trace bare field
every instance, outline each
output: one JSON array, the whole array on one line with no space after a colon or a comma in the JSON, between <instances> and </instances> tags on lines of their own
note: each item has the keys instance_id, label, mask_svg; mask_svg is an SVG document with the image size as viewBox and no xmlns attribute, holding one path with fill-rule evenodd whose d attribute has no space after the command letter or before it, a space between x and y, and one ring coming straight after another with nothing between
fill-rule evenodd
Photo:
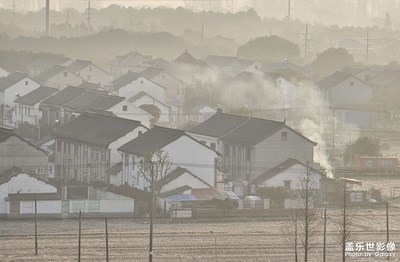
<instances>
[{"instance_id":1,"label":"bare field","mask_svg":"<svg viewBox=\"0 0 400 262\"><path fill-rule=\"evenodd\" d=\"M154 246L154 261L215 261L215 252L214 237L209 231L213 229L217 244L216 248L218 261L294 261L294 255L293 248L287 245L281 229L288 223L284 221L247 221L245 222L208 223L160 223L155 225ZM14 221L0 221L0 261L77 261L78 253L78 220L39 220L38 224L39 256L34 256L34 222L26 220ZM137 221L126 219L109 219L109 239L110 261L147 261L148 235L149 225L144 221ZM352 241L357 242L386 242L386 222L384 209L362 210L352 210L353 230ZM82 238L81 261L105 261L105 241L104 220L98 219L82 219ZM338 234L335 226L338 216L338 210L328 210L327 261L341 261L341 250L337 242ZM392 209L390 214L391 236L390 240L400 246L400 209ZM311 261L322 261L322 230L316 239L314 248L310 253ZM386 259L358 259L348 258L347 261L378 261ZM398 250L398 257L391 261L400 261L400 254ZM300 249L299 258L304 257Z\"/></svg>"}]
</instances>

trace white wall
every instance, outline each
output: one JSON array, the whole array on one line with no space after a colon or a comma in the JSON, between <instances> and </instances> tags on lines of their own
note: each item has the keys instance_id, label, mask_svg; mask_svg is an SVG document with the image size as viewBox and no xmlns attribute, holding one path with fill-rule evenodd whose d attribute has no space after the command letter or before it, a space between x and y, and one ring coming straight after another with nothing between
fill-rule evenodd
<instances>
[{"instance_id":1,"label":"white wall","mask_svg":"<svg viewBox=\"0 0 400 262\"><path fill-rule=\"evenodd\" d=\"M110 161L112 165L121 162L122 158L121 154L117 149L135 138L139 135L139 132L145 133L148 130L143 126L139 126L125 135L113 142L109 145L109 149L111 150L110 155Z\"/></svg>"},{"instance_id":2,"label":"white wall","mask_svg":"<svg viewBox=\"0 0 400 262\"><path fill-rule=\"evenodd\" d=\"M23 96L40 87L40 86L41 85L34 81L29 78L24 78L24 79L16 83L8 88L4 91L4 96L3 101L0 101L0 105L2 103L5 105L14 107L13 106L15 105L14 101L16 97L14 96L19 93L19 96Z\"/></svg>"},{"instance_id":3,"label":"white wall","mask_svg":"<svg viewBox=\"0 0 400 262\"><path fill-rule=\"evenodd\" d=\"M77 74L83 79L87 82L92 83L99 84L103 86L110 83L112 79L111 75L107 73L107 72L92 64L80 70Z\"/></svg>"},{"instance_id":4,"label":"white wall","mask_svg":"<svg viewBox=\"0 0 400 262\"><path fill-rule=\"evenodd\" d=\"M354 77L350 77L338 85L333 87L330 89L323 89L325 100L332 105L344 105L365 104L369 102L372 97L372 88L363 82L358 79Z\"/></svg>"},{"instance_id":5,"label":"white wall","mask_svg":"<svg viewBox=\"0 0 400 262\"><path fill-rule=\"evenodd\" d=\"M203 188L210 188L210 185L208 185L187 172L183 173L178 179L173 180L162 187L161 192L159 193L167 192L178 188L186 185L192 188L192 189Z\"/></svg>"},{"instance_id":6,"label":"white wall","mask_svg":"<svg viewBox=\"0 0 400 262\"><path fill-rule=\"evenodd\" d=\"M124 97L128 98L128 99L134 96L140 92L143 91L164 103L165 103L165 89L151 81L150 81L143 77L139 77L139 78L125 86L120 88L118 91L118 95Z\"/></svg>"},{"instance_id":7,"label":"white wall","mask_svg":"<svg viewBox=\"0 0 400 262\"><path fill-rule=\"evenodd\" d=\"M40 214L57 214L61 213L61 200L49 200L45 201L39 200L37 202L37 213ZM34 208L35 206L35 201L21 201L20 204L20 214L34 214L35 212Z\"/></svg>"},{"instance_id":8,"label":"white wall","mask_svg":"<svg viewBox=\"0 0 400 262\"><path fill-rule=\"evenodd\" d=\"M218 142L218 138L216 138L208 136L201 135L188 132L189 135L201 142L203 141L205 142L207 146L211 147L211 143L215 143L216 145L216 146L215 150L221 153L222 151L222 144Z\"/></svg>"},{"instance_id":9,"label":"white wall","mask_svg":"<svg viewBox=\"0 0 400 262\"><path fill-rule=\"evenodd\" d=\"M303 165L299 164L296 164L291 167L283 171L271 178L265 181L261 186L270 187L284 187L284 181L291 181L290 188L292 190L300 190L304 188L304 182L302 182L306 177L307 172L307 168ZM315 172L309 169L310 179L309 187L313 189L320 189L321 174Z\"/></svg>"},{"instance_id":10,"label":"white wall","mask_svg":"<svg viewBox=\"0 0 400 262\"><path fill-rule=\"evenodd\" d=\"M0 67L0 78L3 77L5 77L9 75L9 72L4 69Z\"/></svg>"},{"instance_id":11,"label":"white wall","mask_svg":"<svg viewBox=\"0 0 400 262\"><path fill-rule=\"evenodd\" d=\"M160 109L160 115L158 123L159 122L163 122L167 123L170 122L171 116L171 108L165 104L161 103L149 96L142 96L142 97L132 102L132 104L133 104L138 107L145 104L150 104L155 106Z\"/></svg>"},{"instance_id":12,"label":"white wall","mask_svg":"<svg viewBox=\"0 0 400 262\"><path fill-rule=\"evenodd\" d=\"M79 213L80 210L84 213L96 213L103 212L110 213L115 212L122 213L126 212L133 213L134 211L134 199L130 199L128 200L72 200L68 201L69 207L69 213Z\"/></svg>"},{"instance_id":13,"label":"white wall","mask_svg":"<svg viewBox=\"0 0 400 262\"><path fill-rule=\"evenodd\" d=\"M64 76L64 72L62 72L58 74L47 80L44 84L45 86L52 87L60 89L63 89L68 86L79 86L83 82L81 78L77 76L70 72L67 73L67 76Z\"/></svg>"},{"instance_id":14,"label":"white wall","mask_svg":"<svg viewBox=\"0 0 400 262\"><path fill-rule=\"evenodd\" d=\"M5 183L0 185L0 214L4 214L9 213L9 202L4 199L8 196L8 187L7 183Z\"/></svg>"},{"instance_id":15,"label":"white wall","mask_svg":"<svg viewBox=\"0 0 400 262\"><path fill-rule=\"evenodd\" d=\"M150 121L153 117L152 115L136 106L126 100L124 100L111 108L107 111L110 111L117 116L121 118L125 118L126 119L139 121L145 126L150 129ZM123 112L123 106L127 106L127 110Z\"/></svg>"}]
</instances>

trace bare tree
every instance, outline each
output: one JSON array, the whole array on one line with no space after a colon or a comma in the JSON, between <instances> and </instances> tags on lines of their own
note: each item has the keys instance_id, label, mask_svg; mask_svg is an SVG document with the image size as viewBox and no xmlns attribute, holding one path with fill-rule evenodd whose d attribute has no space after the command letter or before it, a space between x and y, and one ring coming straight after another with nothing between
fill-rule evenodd
<instances>
[{"instance_id":1,"label":"bare tree","mask_svg":"<svg viewBox=\"0 0 400 262\"><path fill-rule=\"evenodd\" d=\"M292 212L290 224L286 225L284 231L289 243L295 248L295 261L298 261L298 247L300 246L304 251L304 262L308 261L308 255L314 244L317 234L320 230L322 224L316 211L313 206L318 197L318 191L316 186L316 182L309 170L308 164L307 167L307 172L300 180L297 192L292 192L297 199L300 199L300 207L296 210Z\"/></svg>"},{"instance_id":2,"label":"bare tree","mask_svg":"<svg viewBox=\"0 0 400 262\"><path fill-rule=\"evenodd\" d=\"M161 189L156 187L156 182L167 175L169 170L171 166L171 162L167 152L162 150L159 150L154 152L146 154L142 160L138 164L139 175L144 178L151 193L150 216L150 227L149 250L149 262L152 262L153 256L153 222L155 211L155 197Z\"/></svg>"},{"instance_id":3,"label":"bare tree","mask_svg":"<svg viewBox=\"0 0 400 262\"><path fill-rule=\"evenodd\" d=\"M336 225L337 230L339 233L337 240L337 241L342 248L342 261L344 262L346 259L345 253L346 251L346 242L347 244L350 240L351 234L352 225L353 227L352 219L351 215L347 206L348 198L346 181L344 180L341 182L343 183L342 188L343 186L342 197L342 209L337 222Z\"/></svg>"}]
</instances>

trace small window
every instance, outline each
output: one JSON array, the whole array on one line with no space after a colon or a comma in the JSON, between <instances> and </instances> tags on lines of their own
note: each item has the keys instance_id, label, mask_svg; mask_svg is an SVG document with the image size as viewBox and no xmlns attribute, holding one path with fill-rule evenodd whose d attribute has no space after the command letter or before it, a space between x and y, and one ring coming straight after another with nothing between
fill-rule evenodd
<instances>
[{"instance_id":1,"label":"small window","mask_svg":"<svg viewBox=\"0 0 400 262\"><path fill-rule=\"evenodd\" d=\"M92 71L92 67L90 65L89 70L91 73Z\"/></svg>"},{"instance_id":2,"label":"small window","mask_svg":"<svg viewBox=\"0 0 400 262\"><path fill-rule=\"evenodd\" d=\"M28 85L30 83L27 81L25 81L25 85Z\"/></svg>"},{"instance_id":3,"label":"small window","mask_svg":"<svg viewBox=\"0 0 400 262\"><path fill-rule=\"evenodd\" d=\"M281 135L281 140L283 141L287 141L287 132L282 132Z\"/></svg>"},{"instance_id":4,"label":"small window","mask_svg":"<svg viewBox=\"0 0 400 262\"><path fill-rule=\"evenodd\" d=\"M142 135L144 133L142 131L138 131L138 135Z\"/></svg>"},{"instance_id":5,"label":"small window","mask_svg":"<svg viewBox=\"0 0 400 262\"><path fill-rule=\"evenodd\" d=\"M143 84L143 80L141 80L140 83Z\"/></svg>"},{"instance_id":6,"label":"small window","mask_svg":"<svg viewBox=\"0 0 400 262\"><path fill-rule=\"evenodd\" d=\"M127 111L127 105L123 105L122 109L123 111Z\"/></svg>"},{"instance_id":7,"label":"small window","mask_svg":"<svg viewBox=\"0 0 400 262\"><path fill-rule=\"evenodd\" d=\"M68 76L68 72L64 72L64 77L67 77Z\"/></svg>"},{"instance_id":8,"label":"small window","mask_svg":"<svg viewBox=\"0 0 400 262\"><path fill-rule=\"evenodd\" d=\"M354 82L352 80L350 83L350 86L354 86Z\"/></svg>"},{"instance_id":9,"label":"small window","mask_svg":"<svg viewBox=\"0 0 400 262\"><path fill-rule=\"evenodd\" d=\"M210 143L210 147L215 150L216 150L216 143Z\"/></svg>"},{"instance_id":10,"label":"small window","mask_svg":"<svg viewBox=\"0 0 400 262\"><path fill-rule=\"evenodd\" d=\"M286 180L285 182L284 180L284 188L286 189L290 189L291 187L291 181L290 180Z\"/></svg>"}]
</instances>

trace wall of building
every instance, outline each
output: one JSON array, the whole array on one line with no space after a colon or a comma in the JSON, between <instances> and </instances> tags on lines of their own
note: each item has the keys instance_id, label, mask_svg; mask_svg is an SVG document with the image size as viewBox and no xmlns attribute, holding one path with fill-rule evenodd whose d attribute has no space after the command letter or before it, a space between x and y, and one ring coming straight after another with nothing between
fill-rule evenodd
<instances>
[{"instance_id":1,"label":"wall of building","mask_svg":"<svg viewBox=\"0 0 400 262\"><path fill-rule=\"evenodd\" d=\"M65 77L64 72L62 72L45 81L44 85L50 87L61 89L63 89L68 86L79 86L83 82L81 78L69 72L68 71L66 76Z\"/></svg>"},{"instance_id":2,"label":"wall of building","mask_svg":"<svg viewBox=\"0 0 400 262\"><path fill-rule=\"evenodd\" d=\"M6 89L4 92L4 101L0 101L0 103L5 105L8 106L14 107L15 103L14 102L16 94L19 94L19 96L23 96L40 87L40 85L34 81L29 78L24 78L24 79Z\"/></svg>"},{"instance_id":3,"label":"wall of building","mask_svg":"<svg viewBox=\"0 0 400 262\"><path fill-rule=\"evenodd\" d=\"M143 77L139 77L139 78L127 85L119 89L118 94L120 96L128 98L128 99L143 91L164 103L165 103L165 89L156 84L151 81L148 80Z\"/></svg>"},{"instance_id":4,"label":"wall of building","mask_svg":"<svg viewBox=\"0 0 400 262\"><path fill-rule=\"evenodd\" d=\"M61 212L61 200L49 200L45 201L39 200L41 201L37 201L37 213L40 214L60 214ZM20 214L34 214L35 212L35 201L21 201L20 204Z\"/></svg>"},{"instance_id":5,"label":"wall of building","mask_svg":"<svg viewBox=\"0 0 400 262\"><path fill-rule=\"evenodd\" d=\"M112 81L112 78L108 73L94 65L88 65L88 66L84 68L79 71L79 76L86 82L92 83L99 84L102 86L104 86L108 84Z\"/></svg>"}]
</instances>

